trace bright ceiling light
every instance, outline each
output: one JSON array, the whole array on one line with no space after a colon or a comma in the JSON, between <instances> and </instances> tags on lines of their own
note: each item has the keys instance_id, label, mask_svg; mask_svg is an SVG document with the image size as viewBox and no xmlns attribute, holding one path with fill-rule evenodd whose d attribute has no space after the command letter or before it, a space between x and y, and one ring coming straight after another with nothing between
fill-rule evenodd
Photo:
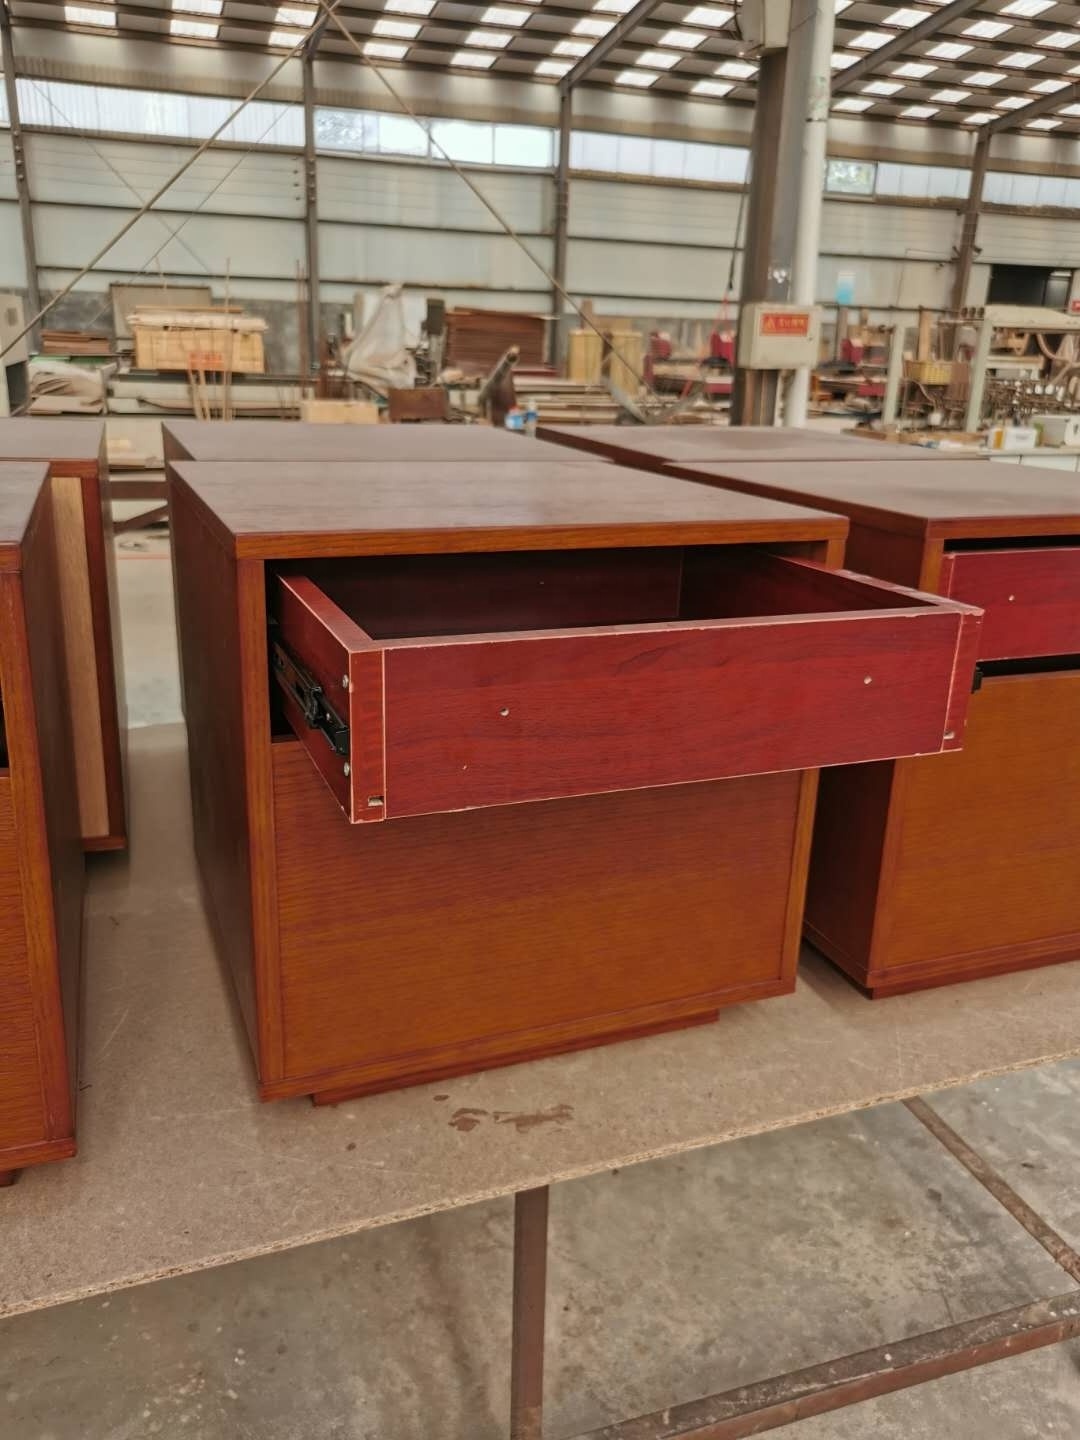
<instances>
[{"instance_id":1,"label":"bright ceiling light","mask_svg":"<svg viewBox=\"0 0 1080 1440\"><path fill-rule=\"evenodd\" d=\"M219 31L219 24L212 22L173 17L169 21L169 33L179 38L215 39Z\"/></svg>"},{"instance_id":2,"label":"bright ceiling light","mask_svg":"<svg viewBox=\"0 0 1080 1440\"><path fill-rule=\"evenodd\" d=\"M996 109L1009 111L1024 108L1032 102L1027 98L1022 96L1006 96L996 104Z\"/></svg>"},{"instance_id":3,"label":"bright ceiling light","mask_svg":"<svg viewBox=\"0 0 1080 1440\"><path fill-rule=\"evenodd\" d=\"M1050 130L1056 128L1063 122L1059 119L1047 118L1037 118L1025 123L1027 128L1031 128L1043 130Z\"/></svg>"},{"instance_id":4,"label":"bright ceiling light","mask_svg":"<svg viewBox=\"0 0 1080 1440\"><path fill-rule=\"evenodd\" d=\"M1032 86L1031 89L1032 93L1055 93L1060 90L1068 88L1068 81L1047 78Z\"/></svg>"},{"instance_id":5,"label":"bright ceiling light","mask_svg":"<svg viewBox=\"0 0 1080 1440\"><path fill-rule=\"evenodd\" d=\"M647 50L638 55L633 63L637 66L642 66L655 69L668 70L678 63L679 56L658 50Z\"/></svg>"},{"instance_id":6,"label":"bright ceiling light","mask_svg":"<svg viewBox=\"0 0 1080 1440\"><path fill-rule=\"evenodd\" d=\"M588 53L592 47L584 42L568 40L559 40L553 48L553 54L562 55L578 58Z\"/></svg>"},{"instance_id":7,"label":"bright ceiling light","mask_svg":"<svg viewBox=\"0 0 1080 1440\"><path fill-rule=\"evenodd\" d=\"M1041 36L1035 43L1041 46L1056 49L1066 49L1076 44L1080 39L1080 31L1069 31L1059 30Z\"/></svg>"},{"instance_id":8,"label":"bright ceiling light","mask_svg":"<svg viewBox=\"0 0 1080 1440\"><path fill-rule=\"evenodd\" d=\"M837 111L862 112L872 107L874 101L848 97L835 102L832 108Z\"/></svg>"},{"instance_id":9,"label":"bright ceiling light","mask_svg":"<svg viewBox=\"0 0 1080 1440\"><path fill-rule=\"evenodd\" d=\"M979 125L984 124L991 120L996 118L994 112L980 111L970 111L963 116L962 123L967 124L975 124Z\"/></svg>"},{"instance_id":10,"label":"bright ceiling light","mask_svg":"<svg viewBox=\"0 0 1080 1440\"><path fill-rule=\"evenodd\" d=\"M974 48L970 45L949 41L944 41L938 43L926 52L927 56L949 60L957 59L967 54Z\"/></svg>"},{"instance_id":11,"label":"bright ceiling light","mask_svg":"<svg viewBox=\"0 0 1080 1440\"><path fill-rule=\"evenodd\" d=\"M705 32L688 29L677 29L666 31L660 38L658 42L661 46L667 46L685 50L695 49L709 38Z\"/></svg>"},{"instance_id":12,"label":"bright ceiling light","mask_svg":"<svg viewBox=\"0 0 1080 1440\"><path fill-rule=\"evenodd\" d=\"M173 0L173 10L202 15L218 17L222 14L223 0Z\"/></svg>"},{"instance_id":13,"label":"bright ceiling light","mask_svg":"<svg viewBox=\"0 0 1080 1440\"><path fill-rule=\"evenodd\" d=\"M610 32L616 22L590 17L585 17L575 23L572 28L572 33L599 38Z\"/></svg>"},{"instance_id":14,"label":"bright ceiling light","mask_svg":"<svg viewBox=\"0 0 1080 1440\"><path fill-rule=\"evenodd\" d=\"M316 12L315 8L301 7L279 4L275 18L275 24L283 26L294 26L298 28L309 28L313 23Z\"/></svg>"},{"instance_id":15,"label":"bright ceiling light","mask_svg":"<svg viewBox=\"0 0 1080 1440\"><path fill-rule=\"evenodd\" d=\"M847 42L853 47L865 50L873 50L878 48L889 41L891 37L886 32L865 30Z\"/></svg>"},{"instance_id":16,"label":"bright ceiling light","mask_svg":"<svg viewBox=\"0 0 1080 1440\"><path fill-rule=\"evenodd\" d=\"M450 58L450 66L479 69L489 69L495 62L496 56L490 53L484 53L473 50L456 51Z\"/></svg>"},{"instance_id":17,"label":"bright ceiling light","mask_svg":"<svg viewBox=\"0 0 1080 1440\"><path fill-rule=\"evenodd\" d=\"M894 69L891 73L895 76L910 79L922 79L935 72L938 67L916 62L905 62Z\"/></svg>"},{"instance_id":18,"label":"bright ceiling light","mask_svg":"<svg viewBox=\"0 0 1080 1440\"><path fill-rule=\"evenodd\" d=\"M957 104L971 96L970 90L946 88L935 92L931 96L932 100L946 104Z\"/></svg>"},{"instance_id":19,"label":"bright ceiling light","mask_svg":"<svg viewBox=\"0 0 1080 1440\"><path fill-rule=\"evenodd\" d=\"M915 104L902 109L899 113L900 118L922 119L929 118L938 113L938 108L930 105Z\"/></svg>"},{"instance_id":20,"label":"bright ceiling light","mask_svg":"<svg viewBox=\"0 0 1080 1440\"><path fill-rule=\"evenodd\" d=\"M700 79L692 87L692 92L717 98L727 95L734 89L733 85L706 79Z\"/></svg>"},{"instance_id":21,"label":"bright ceiling light","mask_svg":"<svg viewBox=\"0 0 1080 1440\"><path fill-rule=\"evenodd\" d=\"M966 76L967 84L982 87L995 85L1005 78L1005 72L984 70L970 73Z\"/></svg>"},{"instance_id":22,"label":"bright ceiling light","mask_svg":"<svg viewBox=\"0 0 1080 1440\"><path fill-rule=\"evenodd\" d=\"M745 62L732 60L723 62L715 68L714 74L736 79L748 79L756 73L756 66Z\"/></svg>"},{"instance_id":23,"label":"bright ceiling light","mask_svg":"<svg viewBox=\"0 0 1080 1440\"><path fill-rule=\"evenodd\" d=\"M528 17L529 12L509 8L502 6L489 6L480 18L483 24L520 27Z\"/></svg>"},{"instance_id":24,"label":"bright ceiling light","mask_svg":"<svg viewBox=\"0 0 1080 1440\"><path fill-rule=\"evenodd\" d=\"M69 23L79 25L97 26L103 28L116 28L116 16L115 11L97 10L77 5L65 5L64 10L65 20Z\"/></svg>"},{"instance_id":25,"label":"bright ceiling light","mask_svg":"<svg viewBox=\"0 0 1080 1440\"><path fill-rule=\"evenodd\" d=\"M615 76L615 83L622 85L640 88L646 88L652 85L659 77L657 73L640 70L624 70Z\"/></svg>"},{"instance_id":26,"label":"bright ceiling light","mask_svg":"<svg viewBox=\"0 0 1080 1440\"><path fill-rule=\"evenodd\" d=\"M977 38L990 39L996 38L1005 33L1012 27L1007 23L998 22L989 20L980 20L964 28L963 34Z\"/></svg>"},{"instance_id":27,"label":"bright ceiling light","mask_svg":"<svg viewBox=\"0 0 1080 1440\"><path fill-rule=\"evenodd\" d=\"M398 61L402 59L407 53L409 48L407 44L387 41L370 40L365 42L362 47L364 54L375 58Z\"/></svg>"},{"instance_id":28,"label":"bright ceiling light","mask_svg":"<svg viewBox=\"0 0 1080 1440\"><path fill-rule=\"evenodd\" d=\"M833 51L831 59L831 68L835 70L841 70L845 69L856 62L860 57L856 55L852 55L841 51Z\"/></svg>"},{"instance_id":29,"label":"bright ceiling light","mask_svg":"<svg viewBox=\"0 0 1080 1440\"><path fill-rule=\"evenodd\" d=\"M1037 16L1053 6L1056 0L1012 0L1012 3L1003 6L1000 13L1006 15L1029 18Z\"/></svg>"},{"instance_id":30,"label":"bright ceiling light","mask_svg":"<svg viewBox=\"0 0 1080 1440\"><path fill-rule=\"evenodd\" d=\"M423 17L429 15L437 0L386 0L385 9L388 11L419 16Z\"/></svg>"},{"instance_id":31,"label":"bright ceiling light","mask_svg":"<svg viewBox=\"0 0 1080 1440\"><path fill-rule=\"evenodd\" d=\"M1040 61L1043 57L1036 52L1017 51L1002 58L999 63L1004 67L1026 69Z\"/></svg>"},{"instance_id":32,"label":"bright ceiling light","mask_svg":"<svg viewBox=\"0 0 1080 1440\"><path fill-rule=\"evenodd\" d=\"M469 32L464 41L465 45L486 49L501 50L510 42L513 37L511 33L476 29Z\"/></svg>"},{"instance_id":33,"label":"bright ceiling light","mask_svg":"<svg viewBox=\"0 0 1080 1440\"><path fill-rule=\"evenodd\" d=\"M902 7L887 15L881 23L901 28L910 28L924 19L928 18L933 12Z\"/></svg>"},{"instance_id":34,"label":"bright ceiling light","mask_svg":"<svg viewBox=\"0 0 1080 1440\"><path fill-rule=\"evenodd\" d=\"M419 32L421 27L419 23L385 18L380 18L373 24L373 35L403 39L414 39Z\"/></svg>"},{"instance_id":35,"label":"bright ceiling light","mask_svg":"<svg viewBox=\"0 0 1080 1440\"><path fill-rule=\"evenodd\" d=\"M720 28L732 18L733 11L729 8L715 5L700 5L692 8L684 17L686 24L716 28Z\"/></svg>"},{"instance_id":36,"label":"bright ceiling light","mask_svg":"<svg viewBox=\"0 0 1080 1440\"><path fill-rule=\"evenodd\" d=\"M568 61L559 61L546 59L539 62L535 68L535 74L556 78L562 78L572 67L572 63Z\"/></svg>"},{"instance_id":37,"label":"bright ceiling light","mask_svg":"<svg viewBox=\"0 0 1080 1440\"><path fill-rule=\"evenodd\" d=\"M883 81L875 81L862 86L863 93L881 96L888 96L896 93L904 88L902 84Z\"/></svg>"}]
</instances>

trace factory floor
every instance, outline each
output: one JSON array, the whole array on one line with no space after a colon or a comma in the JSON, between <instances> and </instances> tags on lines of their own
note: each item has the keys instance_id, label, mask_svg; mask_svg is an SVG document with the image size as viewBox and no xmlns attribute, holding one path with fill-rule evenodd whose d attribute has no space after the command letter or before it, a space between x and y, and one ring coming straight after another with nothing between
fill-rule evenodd
<instances>
[{"instance_id":1,"label":"factory floor","mask_svg":"<svg viewBox=\"0 0 1080 1440\"><path fill-rule=\"evenodd\" d=\"M563 1185L552 1196L547 1436L561 1436L1072 1289L1074 1283L901 1106L890 1106ZM0 1322L0 1437L4 1440L145 1440L503 1440L507 1434L512 1205L502 1201ZM1049 1348L773 1432L786 1440L1005 1440L1080 1436L1080 1342ZM1068 1062L955 1090L935 1099L936 1108L1074 1245L1080 1246L1080 1063ZM133 726L171 721L179 715L168 542L163 532L133 531L117 539L129 715Z\"/></svg>"}]
</instances>

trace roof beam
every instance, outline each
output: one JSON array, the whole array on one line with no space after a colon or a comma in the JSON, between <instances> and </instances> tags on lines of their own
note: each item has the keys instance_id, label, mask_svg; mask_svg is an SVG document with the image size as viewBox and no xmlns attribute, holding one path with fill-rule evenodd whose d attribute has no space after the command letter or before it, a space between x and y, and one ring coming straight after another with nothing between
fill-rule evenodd
<instances>
[{"instance_id":1,"label":"roof beam","mask_svg":"<svg viewBox=\"0 0 1080 1440\"><path fill-rule=\"evenodd\" d=\"M1080 81L1070 85L1067 89L1036 97L1030 105L1008 111L986 125L985 133L991 136L1009 130L1019 129L1030 121L1060 109L1064 106L1076 103L1080 97Z\"/></svg>"},{"instance_id":2,"label":"roof beam","mask_svg":"<svg viewBox=\"0 0 1080 1440\"><path fill-rule=\"evenodd\" d=\"M605 36L601 37L588 53L581 57L568 73L559 82L560 94L566 94L579 84L616 49L628 39L634 30L650 19L663 0L638 0L637 4L620 19Z\"/></svg>"},{"instance_id":3,"label":"roof beam","mask_svg":"<svg viewBox=\"0 0 1080 1440\"><path fill-rule=\"evenodd\" d=\"M981 0L951 0L951 2L909 29L898 33L888 41L836 75L833 88L845 89L872 75L883 65L894 59L910 58L907 54L915 43L937 36L951 21L961 19L980 6Z\"/></svg>"}]
</instances>

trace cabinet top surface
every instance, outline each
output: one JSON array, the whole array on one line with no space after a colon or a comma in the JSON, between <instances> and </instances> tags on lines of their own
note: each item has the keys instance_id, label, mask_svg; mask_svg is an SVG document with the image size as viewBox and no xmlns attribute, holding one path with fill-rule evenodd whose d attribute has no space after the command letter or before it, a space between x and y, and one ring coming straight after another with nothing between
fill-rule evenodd
<instances>
[{"instance_id":1,"label":"cabinet top surface","mask_svg":"<svg viewBox=\"0 0 1080 1440\"><path fill-rule=\"evenodd\" d=\"M43 463L12 461L0 461L0 570L18 569L20 548L38 497L48 475L48 469Z\"/></svg>"},{"instance_id":2,"label":"cabinet top surface","mask_svg":"<svg viewBox=\"0 0 1080 1440\"><path fill-rule=\"evenodd\" d=\"M85 418L41 419L30 417L0 419L0 460L44 460L97 461L103 446L104 420Z\"/></svg>"},{"instance_id":3,"label":"cabinet top surface","mask_svg":"<svg viewBox=\"0 0 1080 1440\"><path fill-rule=\"evenodd\" d=\"M205 422L184 420L167 422L162 429L173 444L173 453L181 452L189 459L204 461L285 461L322 460L333 461L396 460L407 461L551 459L561 453L567 463L575 463L583 457L570 450L556 451L530 437L482 426L450 425L373 425L321 424L292 421L254 420Z\"/></svg>"},{"instance_id":4,"label":"cabinet top surface","mask_svg":"<svg viewBox=\"0 0 1080 1440\"><path fill-rule=\"evenodd\" d=\"M689 478L693 474L771 498L829 508L875 527L942 538L1080 533L1080 478L1071 473L1033 466L1020 469L983 460L949 461L914 466L883 460L872 466L811 462L738 466L712 462L672 465L669 472Z\"/></svg>"},{"instance_id":5,"label":"cabinet top surface","mask_svg":"<svg viewBox=\"0 0 1080 1440\"><path fill-rule=\"evenodd\" d=\"M603 463L567 465L556 459L549 463L440 463L327 464L322 462L258 464L180 462L171 472L181 491L193 497L215 530L239 556L274 558L391 553L539 549L821 540L846 535L847 521L834 514Z\"/></svg>"},{"instance_id":6,"label":"cabinet top surface","mask_svg":"<svg viewBox=\"0 0 1080 1440\"><path fill-rule=\"evenodd\" d=\"M824 461L892 459L898 463L923 461L934 456L932 451L908 445L892 444L822 431L776 427L680 426L538 426L539 437L607 456L636 454L652 460L673 461L703 459L736 463L815 459Z\"/></svg>"}]
</instances>

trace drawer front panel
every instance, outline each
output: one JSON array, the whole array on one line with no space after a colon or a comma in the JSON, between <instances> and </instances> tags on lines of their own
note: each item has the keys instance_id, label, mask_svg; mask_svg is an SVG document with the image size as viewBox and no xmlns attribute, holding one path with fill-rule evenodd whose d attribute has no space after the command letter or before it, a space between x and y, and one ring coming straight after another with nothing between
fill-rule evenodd
<instances>
[{"instance_id":1,"label":"drawer front panel","mask_svg":"<svg viewBox=\"0 0 1080 1440\"><path fill-rule=\"evenodd\" d=\"M985 609L979 658L1006 659L1080 653L1080 547L1055 547L947 553L943 559L941 586L944 594Z\"/></svg>"},{"instance_id":2,"label":"drawer front panel","mask_svg":"<svg viewBox=\"0 0 1080 1440\"><path fill-rule=\"evenodd\" d=\"M351 820L362 822L932 753L960 746L977 647L977 611L801 561L773 560L772 598L779 593L786 612L770 616L757 572L738 596L756 607L755 618L692 619L637 625L374 640L305 576L280 579L277 622L290 654L312 673L339 715L348 717L347 751L336 751L285 688L286 716ZM801 604L810 614L786 613Z\"/></svg>"}]
</instances>

